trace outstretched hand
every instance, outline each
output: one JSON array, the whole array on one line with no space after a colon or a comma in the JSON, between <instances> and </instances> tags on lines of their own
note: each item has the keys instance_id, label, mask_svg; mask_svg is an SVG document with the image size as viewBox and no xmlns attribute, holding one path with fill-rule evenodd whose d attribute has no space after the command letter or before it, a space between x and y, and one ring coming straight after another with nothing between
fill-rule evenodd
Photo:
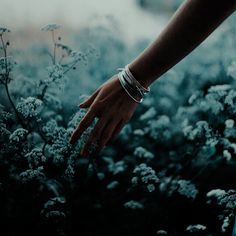
<instances>
[{"instance_id":1,"label":"outstretched hand","mask_svg":"<svg viewBox=\"0 0 236 236\"><path fill-rule=\"evenodd\" d=\"M95 126L91 132L89 138L87 142L82 149L81 153L82 157L88 155L90 148L96 144L94 152L99 153L107 143L115 139L121 130L124 125L129 121L133 114L138 104L129 97L121 86L117 75L115 75L98 88L87 100L80 104L80 108L88 108L87 112L74 131L70 139L70 143L73 144L79 139L82 134L92 123L96 116L98 120Z\"/></svg>"}]
</instances>

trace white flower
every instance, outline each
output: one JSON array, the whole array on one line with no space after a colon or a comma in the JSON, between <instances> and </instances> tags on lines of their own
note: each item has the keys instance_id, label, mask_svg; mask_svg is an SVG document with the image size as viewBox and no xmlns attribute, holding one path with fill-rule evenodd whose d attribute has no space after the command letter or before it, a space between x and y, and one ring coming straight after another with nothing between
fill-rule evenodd
<instances>
[{"instance_id":1,"label":"white flower","mask_svg":"<svg viewBox=\"0 0 236 236\"><path fill-rule=\"evenodd\" d=\"M230 220L228 216L226 217L225 217L222 225L221 228L222 233L225 233L230 224Z\"/></svg>"},{"instance_id":2,"label":"white flower","mask_svg":"<svg viewBox=\"0 0 236 236\"><path fill-rule=\"evenodd\" d=\"M208 92L218 92L228 90L231 88L231 85L227 84L222 84L224 85L217 85L211 86L208 90Z\"/></svg>"},{"instance_id":3,"label":"white flower","mask_svg":"<svg viewBox=\"0 0 236 236\"><path fill-rule=\"evenodd\" d=\"M142 136L146 133L141 129L137 129L133 131L134 135Z\"/></svg>"},{"instance_id":4,"label":"white flower","mask_svg":"<svg viewBox=\"0 0 236 236\"><path fill-rule=\"evenodd\" d=\"M7 33L12 32L8 29L3 27L0 27L0 35L4 34L2 33Z\"/></svg>"},{"instance_id":5,"label":"white flower","mask_svg":"<svg viewBox=\"0 0 236 236\"><path fill-rule=\"evenodd\" d=\"M125 209L126 208L135 209L143 209L144 207L142 203L132 200L129 201L124 204Z\"/></svg>"},{"instance_id":6,"label":"white flower","mask_svg":"<svg viewBox=\"0 0 236 236\"><path fill-rule=\"evenodd\" d=\"M206 196L209 197L216 197L216 198L224 196L226 193L224 190L218 189L214 189L210 191L209 191Z\"/></svg>"},{"instance_id":7,"label":"white flower","mask_svg":"<svg viewBox=\"0 0 236 236\"><path fill-rule=\"evenodd\" d=\"M225 122L226 129L227 128L233 128L234 127L234 123L235 123L233 119L227 119Z\"/></svg>"},{"instance_id":8,"label":"white flower","mask_svg":"<svg viewBox=\"0 0 236 236\"><path fill-rule=\"evenodd\" d=\"M119 182L117 181L113 181L111 182L107 185L107 189L111 190L116 188L119 184Z\"/></svg>"},{"instance_id":9,"label":"white flower","mask_svg":"<svg viewBox=\"0 0 236 236\"><path fill-rule=\"evenodd\" d=\"M148 183L147 188L149 192L154 192L155 190L155 185L153 184L149 184Z\"/></svg>"},{"instance_id":10,"label":"white flower","mask_svg":"<svg viewBox=\"0 0 236 236\"><path fill-rule=\"evenodd\" d=\"M56 30L60 28L61 28L61 26L57 24L49 24L41 28L42 31L51 31Z\"/></svg>"},{"instance_id":11,"label":"white flower","mask_svg":"<svg viewBox=\"0 0 236 236\"><path fill-rule=\"evenodd\" d=\"M28 133L28 130L21 128L19 128L13 132L10 136L10 138L9 136L10 141L18 142L23 141Z\"/></svg>"},{"instance_id":12,"label":"white flower","mask_svg":"<svg viewBox=\"0 0 236 236\"><path fill-rule=\"evenodd\" d=\"M178 180L177 182L179 186L178 189L179 194L186 196L188 198L190 198L195 199L197 194L198 194L198 191L194 184L192 183L188 180Z\"/></svg>"},{"instance_id":13,"label":"white flower","mask_svg":"<svg viewBox=\"0 0 236 236\"><path fill-rule=\"evenodd\" d=\"M233 149L234 153L236 153L236 143L231 143L229 146Z\"/></svg>"},{"instance_id":14,"label":"white flower","mask_svg":"<svg viewBox=\"0 0 236 236\"><path fill-rule=\"evenodd\" d=\"M35 148L30 151L32 152L27 153L26 156L28 160L30 168L36 167L46 161L46 157L43 155L42 150L38 148Z\"/></svg>"},{"instance_id":15,"label":"white flower","mask_svg":"<svg viewBox=\"0 0 236 236\"><path fill-rule=\"evenodd\" d=\"M134 150L134 155L140 158L151 159L155 158L154 157L154 154L150 152L146 149L140 146L141 147L136 147L135 152Z\"/></svg>"},{"instance_id":16,"label":"white flower","mask_svg":"<svg viewBox=\"0 0 236 236\"><path fill-rule=\"evenodd\" d=\"M44 169L43 166L41 166L36 169L29 169L21 173L20 174L19 176L22 182L25 183L31 182L32 180L37 179L37 180L45 178L45 176L43 172Z\"/></svg>"},{"instance_id":17,"label":"white flower","mask_svg":"<svg viewBox=\"0 0 236 236\"><path fill-rule=\"evenodd\" d=\"M224 158L225 157L227 161L230 161L232 156L231 157L231 153L227 150L224 150L223 153Z\"/></svg>"},{"instance_id":18,"label":"white flower","mask_svg":"<svg viewBox=\"0 0 236 236\"><path fill-rule=\"evenodd\" d=\"M140 120L143 120L150 119L154 118L157 113L157 112L154 107L151 107L150 109L146 111L143 115L140 116Z\"/></svg>"},{"instance_id":19,"label":"white flower","mask_svg":"<svg viewBox=\"0 0 236 236\"><path fill-rule=\"evenodd\" d=\"M136 175L132 178L131 183L132 181L133 186L137 186L138 184L139 183L145 186L146 189L150 192L156 191L155 190L155 184L159 182L159 179L156 174L155 170L154 170L150 167L145 164L146 163L141 163L140 165L136 166L133 172Z\"/></svg>"},{"instance_id":20,"label":"white flower","mask_svg":"<svg viewBox=\"0 0 236 236\"><path fill-rule=\"evenodd\" d=\"M157 233L157 235L161 236L168 235L167 231L163 230L158 230Z\"/></svg>"},{"instance_id":21,"label":"white flower","mask_svg":"<svg viewBox=\"0 0 236 236\"><path fill-rule=\"evenodd\" d=\"M206 226L199 224L195 225L190 225L186 228L186 232L187 231L191 233L199 232L202 231L206 230Z\"/></svg>"}]
</instances>

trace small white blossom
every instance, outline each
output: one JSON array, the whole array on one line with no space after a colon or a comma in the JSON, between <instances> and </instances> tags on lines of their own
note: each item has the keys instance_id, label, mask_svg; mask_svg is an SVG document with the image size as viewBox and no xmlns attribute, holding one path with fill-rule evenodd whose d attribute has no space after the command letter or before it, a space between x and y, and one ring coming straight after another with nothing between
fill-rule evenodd
<instances>
[{"instance_id":1,"label":"small white blossom","mask_svg":"<svg viewBox=\"0 0 236 236\"><path fill-rule=\"evenodd\" d=\"M4 34L2 33L7 33L12 32L8 29L3 27L0 27L0 35Z\"/></svg>"},{"instance_id":2,"label":"small white blossom","mask_svg":"<svg viewBox=\"0 0 236 236\"><path fill-rule=\"evenodd\" d=\"M221 85L217 85L211 86L208 90L208 92L218 92L228 90L231 88L231 85L227 84L223 84Z\"/></svg>"},{"instance_id":3,"label":"small white blossom","mask_svg":"<svg viewBox=\"0 0 236 236\"><path fill-rule=\"evenodd\" d=\"M225 124L226 128L233 128L234 127L234 123L235 123L233 119L229 119L225 121Z\"/></svg>"},{"instance_id":4,"label":"small white blossom","mask_svg":"<svg viewBox=\"0 0 236 236\"><path fill-rule=\"evenodd\" d=\"M19 176L22 182L23 183L27 183L35 179L37 179L37 180L45 178L45 176L43 172L43 166L41 166L36 169L29 169L21 173L20 174Z\"/></svg>"},{"instance_id":5,"label":"small white blossom","mask_svg":"<svg viewBox=\"0 0 236 236\"><path fill-rule=\"evenodd\" d=\"M137 146L134 152L134 155L140 158L151 159L152 159L154 158L154 154L150 152L146 149L140 146L138 148Z\"/></svg>"},{"instance_id":6,"label":"small white blossom","mask_svg":"<svg viewBox=\"0 0 236 236\"><path fill-rule=\"evenodd\" d=\"M157 235L162 236L168 235L167 231L163 230L158 230L157 233Z\"/></svg>"},{"instance_id":7,"label":"small white blossom","mask_svg":"<svg viewBox=\"0 0 236 236\"><path fill-rule=\"evenodd\" d=\"M157 112L154 107L150 107L152 108L148 108L150 109L148 110L143 114L140 116L140 120L145 120L154 118L156 116Z\"/></svg>"},{"instance_id":8,"label":"small white blossom","mask_svg":"<svg viewBox=\"0 0 236 236\"><path fill-rule=\"evenodd\" d=\"M216 198L224 196L226 194L225 190L218 189L214 189L210 191L209 191L206 196L209 197L216 197Z\"/></svg>"},{"instance_id":9,"label":"small white blossom","mask_svg":"<svg viewBox=\"0 0 236 236\"><path fill-rule=\"evenodd\" d=\"M113 181L107 185L107 189L111 190L116 188L119 184L119 182L117 181Z\"/></svg>"},{"instance_id":10,"label":"small white blossom","mask_svg":"<svg viewBox=\"0 0 236 236\"><path fill-rule=\"evenodd\" d=\"M134 135L142 136L146 133L141 129L137 129L133 131Z\"/></svg>"},{"instance_id":11,"label":"small white blossom","mask_svg":"<svg viewBox=\"0 0 236 236\"><path fill-rule=\"evenodd\" d=\"M46 161L46 157L43 155L42 150L38 148L34 148L30 153L26 154L26 156L28 160L30 168L36 167Z\"/></svg>"},{"instance_id":12,"label":"small white blossom","mask_svg":"<svg viewBox=\"0 0 236 236\"><path fill-rule=\"evenodd\" d=\"M148 183L147 188L149 192L154 192L155 190L155 185L153 184L149 184Z\"/></svg>"},{"instance_id":13,"label":"small white blossom","mask_svg":"<svg viewBox=\"0 0 236 236\"><path fill-rule=\"evenodd\" d=\"M148 167L145 163L139 164L141 165L136 166L133 172L135 175L132 179L131 181L134 186L135 186L139 185L136 183L139 183L145 186L146 189L150 192L156 191L155 190L155 184L159 182L159 178L156 176L156 172L150 167Z\"/></svg>"},{"instance_id":14,"label":"small white blossom","mask_svg":"<svg viewBox=\"0 0 236 236\"><path fill-rule=\"evenodd\" d=\"M224 158L225 157L227 161L230 161L232 157L230 152L228 150L224 150L223 153Z\"/></svg>"},{"instance_id":15,"label":"small white blossom","mask_svg":"<svg viewBox=\"0 0 236 236\"><path fill-rule=\"evenodd\" d=\"M195 224L197 225L190 225L186 228L186 232L187 231L191 233L199 232L204 231L206 230L206 226L199 224Z\"/></svg>"},{"instance_id":16,"label":"small white blossom","mask_svg":"<svg viewBox=\"0 0 236 236\"><path fill-rule=\"evenodd\" d=\"M18 142L23 141L28 133L28 130L21 128L19 128L13 132L10 136L10 138L9 136L10 141Z\"/></svg>"},{"instance_id":17,"label":"small white blossom","mask_svg":"<svg viewBox=\"0 0 236 236\"><path fill-rule=\"evenodd\" d=\"M198 194L198 191L194 184L192 183L188 180L178 180L177 182L179 186L178 188L178 192L182 195L187 196L185 197L195 199L197 194Z\"/></svg>"},{"instance_id":18,"label":"small white blossom","mask_svg":"<svg viewBox=\"0 0 236 236\"><path fill-rule=\"evenodd\" d=\"M228 216L224 218L223 223L221 227L222 234L223 233L225 233L230 224L230 220Z\"/></svg>"},{"instance_id":19,"label":"small white blossom","mask_svg":"<svg viewBox=\"0 0 236 236\"><path fill-rule=\"evenodd\" d=\"M231 143L229 146L233 149L234 153L236 153L236 143Z\"/></svg>"},{"instance_id":20,"label":"small white blossom","mask_svg":"<svg viewBox=\"0 0 236 236\"><path fill-rule=\"evenodd\" d=\"M51 31L56 30L60 28L61 28L61 26L57 24L49 24L41 28L42 31Z\"/></svg>"},{"instance_id":21,"label":"small white blossom","mask_svg":"<svg viewBox=\"0 0 236 236\"><path fill-rule=\"evenodd\" d=\"M125 209L126 208L128 208L136 210L137 209L143 209L144 208L143 204L137 201L131 200L127 202L124 204Z\"/></svg>"}]
</instances>

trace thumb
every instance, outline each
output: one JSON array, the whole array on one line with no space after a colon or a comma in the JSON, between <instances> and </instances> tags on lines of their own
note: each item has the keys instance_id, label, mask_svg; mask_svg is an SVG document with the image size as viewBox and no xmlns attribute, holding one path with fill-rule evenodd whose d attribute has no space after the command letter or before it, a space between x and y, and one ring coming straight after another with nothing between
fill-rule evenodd
<instances>
[{"instance_id":1,"label":"thumb","mask_svg":"<svg viewBox=\"0 0 236 236\"><path fill-rule=\"evenodd\" d=\"M80 108L87 108L91 105L98 94L99 91L96 91L95 93L90 96L90 97L80 104L79 105Z\"/></svg>"}]
</instances>

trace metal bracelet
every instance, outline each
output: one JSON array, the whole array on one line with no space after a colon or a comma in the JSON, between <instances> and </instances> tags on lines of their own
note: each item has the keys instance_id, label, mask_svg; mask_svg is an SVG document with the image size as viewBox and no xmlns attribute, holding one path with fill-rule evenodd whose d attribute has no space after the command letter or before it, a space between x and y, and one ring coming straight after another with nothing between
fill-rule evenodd
<instances>
[{"instance_id":1,"label":"metal bracelet","mask_svg":"<svg viewBox=\"0 0 236 236\"><path fill-rule=\"evenodd\" d=\"M128 65L126 65L125 68L121 68L117 69L121 72L118 73L118 77L121 85L126 92L135 102L140 103L143 101L143 98L150 90L149 86L148 88L143 87L134 77L130 71ZM137 100L136 97L140 97L140 100Z\"/></svg>"}]
</instances>

